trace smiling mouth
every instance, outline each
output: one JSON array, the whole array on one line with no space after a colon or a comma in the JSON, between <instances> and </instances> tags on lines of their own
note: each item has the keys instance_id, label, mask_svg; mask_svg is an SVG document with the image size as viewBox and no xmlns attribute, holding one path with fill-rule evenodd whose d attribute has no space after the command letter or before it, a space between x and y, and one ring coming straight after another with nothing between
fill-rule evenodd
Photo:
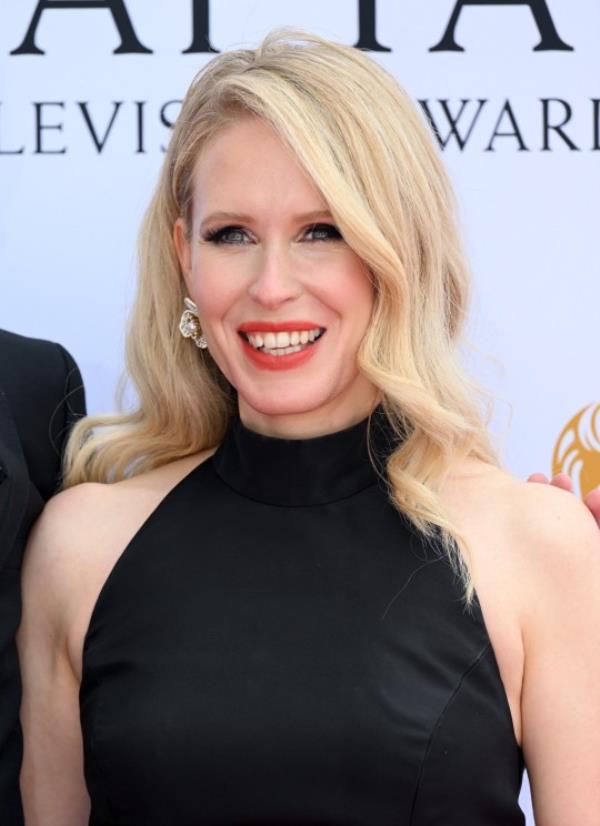
<instances>
[{"instance_id":1,"label":"smiling mouth","mask_svg":"<svg viewBox=\"0 0 600 826\"><path fill-rule=\"evenodd\" d=\"M246 332L240 331L240 334L255 350L272 355L280 356L298 352L314 344L325 332L325 328L317 327L305 330L270 332Z\"/></svg>"}]
</instances>

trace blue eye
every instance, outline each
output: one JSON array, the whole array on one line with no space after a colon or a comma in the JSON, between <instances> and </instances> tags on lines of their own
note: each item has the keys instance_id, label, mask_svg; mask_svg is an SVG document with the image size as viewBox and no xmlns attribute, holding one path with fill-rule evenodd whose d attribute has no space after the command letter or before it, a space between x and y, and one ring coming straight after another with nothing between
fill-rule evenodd
<instances>
[{"instance_id":1,"label":"blue eye","mask_svg":"<svg viewBox=\"0 0 600 826\"><path fill-rule=\"evenodd\" d=\"M340 240L342 237L340 232L334 225L325 223L320 223L312 226L306 231L313 234L313 238L308 240L322 241L333 240Z\"/></svg>"},{"instance_id":2,"label":"blue eye","mask_svg":"<svg viewBox=\"0 0 600 826\"><path fill-rule=\"evenodd\" d=\"M210 230L203 236L203 241L217 245L243 245L248 239L248 235L246 230L239 226L232 225L224 227ZM342 237L340 232L334 225L326 223L320 223L310 226L305 232L304 237L309 241L319 241L340 240Z\"/></svg>"},{"instance_id":3,"label":"blue eye","mask_svg":"<svg viewBox=\"0 0 600 826\"><path fill-rule=\"evenodd\" d=\"M241 227L235 226L229 226L210 231L205 235L203 240L216 244L227 244L234 245L243 243L246 237L246 233Z\"/></svg>"}]
</instances>

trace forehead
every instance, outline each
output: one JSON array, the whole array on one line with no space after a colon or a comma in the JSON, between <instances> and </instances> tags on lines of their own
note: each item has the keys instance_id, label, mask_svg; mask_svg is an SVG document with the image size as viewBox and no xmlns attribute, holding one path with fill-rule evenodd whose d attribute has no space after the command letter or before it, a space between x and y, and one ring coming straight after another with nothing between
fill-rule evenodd
<instances>
[{"instance_id":1,"label":"forehead","mask_svg":"<svg viewBox=\"0 0 600 826\"><path fill-rule=\"evenodd\" d=\"M327 204L314 183L301 166L293 151L277 134L271 126L257 117L247 116L229 125L212 137L203 148L195 164L193 176L193 194L195 210L211 209L236 210L247 212L269 210L306 209L327 209Z\"/></svg>"}]
</instances>

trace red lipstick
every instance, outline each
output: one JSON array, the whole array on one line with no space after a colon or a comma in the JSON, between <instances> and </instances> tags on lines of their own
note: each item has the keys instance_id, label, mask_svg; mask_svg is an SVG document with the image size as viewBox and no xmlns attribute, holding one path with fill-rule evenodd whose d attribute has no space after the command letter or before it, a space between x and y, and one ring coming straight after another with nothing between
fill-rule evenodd
<instances>
[{"instance_id":1,"label":"red lipstick","mask_svg":"<svg viewBox=\"0 0 600 826\"><path fill-rule=\"evenodd\" d=\"M323 326L311 321L301 320L293 320L289 321L282 321L278 322L268 321L249 321L242 324L238 329L239 332L251 333L254 332L270 332L287 331L285 332L319 329L324 329Z\"/></svg>"},{"instance_id":2,"label":"red lipstick","mask_svg":"<svg viewBox=\"0 0 600 826\"><path fill-rule=\"evenodd\" d=\"M311 322L302 321L280 322L253 322L245 322L239 329L239 338L244 352L249 361L257 368L276 371L297 367L305 363L313 357L320 345L323 334L313 342L302 345L300 350L283 355L276 355L253 347L242 333L249 333L268 332L275 333L279 331L298 331L315 329L319 326Z\"/></svg>"}]
</instances>

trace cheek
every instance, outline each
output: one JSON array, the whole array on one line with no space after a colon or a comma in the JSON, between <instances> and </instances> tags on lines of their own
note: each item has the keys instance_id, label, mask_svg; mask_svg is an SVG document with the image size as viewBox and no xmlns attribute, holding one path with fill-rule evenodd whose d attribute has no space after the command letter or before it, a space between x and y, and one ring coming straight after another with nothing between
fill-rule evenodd
<instances>
[{"instance_id":1,"label":"cheek","mask_svg":"<svg viewBox=\"0 0 600 826\"><path fill-rule=\"evenodd\" d=\"M362 263L356 269L353 284L354 289L357 300L360 306L368 310L369 314L374 303L375 295L375 291L372 278L367 268Z\"/></svg>"},{"instance_id":2,"label":"cheek","mask_svg":"<svg viewBox=\"0 0 600 826\"><path fill-rule=\"evenodd\" d=\"M198 306L201 318L208 320L212 317L223 315L238 297L239 291L236 287L236 280L228 277L223 265L217 261L211 261L210 257L198 258L194 263L192 274L191 296Z\"/></svg>"},{"instance_id":3,"label":"cheek","mask_svg":"<svg viewBox=\"0 0 600 826\"><path fill-rule=\"evenodd\" d=\"M336 278L332 279L328 287L329 298L333 305L342 316L352 319L362 333L370 318L375 298L375 293L368 269L363 262L353 257L351 260L347 261L340 267Z\"/></svg>"}]
</instances>

